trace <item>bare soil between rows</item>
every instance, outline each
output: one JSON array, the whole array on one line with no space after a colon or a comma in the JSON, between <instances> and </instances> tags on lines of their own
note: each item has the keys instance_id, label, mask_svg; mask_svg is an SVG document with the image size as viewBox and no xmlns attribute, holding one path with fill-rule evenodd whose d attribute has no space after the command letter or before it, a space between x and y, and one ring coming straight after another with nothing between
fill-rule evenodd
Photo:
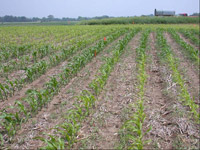
<instances>
[{"instance_id":1,"label":"bare soil between rows","mask_svg":"<svg viewBox=\"0 0 200 150\"><path fill-rule=\"evenodd\" d=\"M183 34L179 33L178 34L183 40L185 42L198 50L200 50L200 47L195 45L196 44L193 44L191 40L185 37Z\"/></svg>"},{"instance_id":2,"label":"bare soil between rows","mask_svg":"<svg viewBox=\"0 0 200 150\"><path fill-rule=\"evenodd\" d=\"M47 81L48 82L51 78L49 77L53 77L55 75L59 74L68 63L71 58L72 60L72 57L81 53L82 49L81 50L74 54L64 61L60 63L56 66L54 66L48 70L42 75L32 82L30 83L25 83L25 85L21 90L17 91L16 91L14 95L10 97L8 97L8 99L1 102L0 103L0 109L1 111L4 107L5 108L10 105L11 106L13 106L16 100L19 100L25 97L26 94L25 94L28 89L33 89L33 88L37 89L41 89ZM22 72L21 76L20 74L13 74L15 75L11 78L22 78L20 77L24 76ZM83 50L96 44L97 42L97 41L91 44L87 47L83 49Z\"/></svg>"},{"instance_id":3,"label":"bare soil between rows","mask_svg":"<svg viewBox=\"0 0 200 150\"><path fill-rule=\"evenodd\" d=\"M34 140L33 138L37 136L41 136L44 137L43 132L48 133L52 133L53 131L54 130L49 130L64 121L63 115L64 117L65 112L72 107L72 105L75 100L74 96L78 96L80 93L80 91L86 88L91 80L95 78L95 76L96 72L104 60L102 59L106 56L110 56L111 52L117 41L123 38L123 36L121 36L121 37L117 39L109 45L88 64L77 74L77 76L72 79L66 86L61 89L57 96L55 96L48 106L47 108L43 108L34 118L30 119L27 123L23 124L20 131L18 131L13 145L11 145L11 148L18 149L35 149L44 146L42 142L38 140ZM19 142L23 140L23 143Z\"/></svg>"},{"instance_id":4,"label":"bare soil between rows","mask_svg":"<svg viewBox=\"0 0 200 150\"><path fill-rule=\"evenodd\" d=\"M177 99L176 85L172 82L171 74L166 64L162 64L158 55L159 50L156 46L156 37L154 32L150 34L149 43L150 46L147 52L148 58L147 67L146 71L147 71L148 78L145 89L145 106L146 120L144 126L146 128L151 126L152 130L145 136L145 139L151 139L150 144L145 145L145 149L178 149L199 148L199 144L200 134L199 125L195 124L188 116L189 112L187 108L182 105ZM139 33L129 42L124 53L112 72L102 93L98 96L98 100L90 115L85 120L79 133L79 137L78 141L74 146L75 149L113 149L117 147L119 143L119 130L127 115L125 109L130 103L134 103L137 99L137 80L136 57L135 49L139 46L141 33ZM61 89L57 96L55 96L48 106L42 109L35 117L30 119L27 123L22 124L21 129L17 133L12 144L6 144L6 147L13 149L36 149L45 145L40 141L34 139L34 137L39 136L45 137L42 132L53 133L53 130L49 130L64 121L64 116L66 111L71 108L73 103L76 99L73 97L80 94L81 91L88 88L88 84L94 79L98 69L104 62L104 57L109 56L112 48L122 36L110 44L96 57L79 72L77 76L72 79L66 86ZM181 48L172 39L168 33L164 34L175 55L180 61L180 68L186 79L188 88L192 96L196 98L197 104L199 100L199 76L192 64L184 55L181 51ZM60 68L67 64L67 61L60 64L61 66L54 68L20 91L16 97L12 97L5 105L9 105L9 103L14 103L14 100L22 98L27 89L34 87L41 88L47 80L47 76L51 76L58 73ZM0 108L5 107L1 102Z\"/></svg>"},{"instance_id":5,"label":"bare soil between rows","mask_svg":"<svg viewBox=\"0 0 200 150\"><path fill-rule=\"evenodd\" d=\"M199 78L199 70L197 70L195 65L189 60L186 57L183 52L183 50L172 38L169 33L165 33L165 36L169 45L171 46L171 49L174 53L176 58L177 57L179 60L179 68L182 72L183 77L184 77L187 82L186 83L188 87L189 93L190 91L191 96L195 98L196 103L200 105L199 100L199 83L200 85Z\"/></svg>"},{"instance_id":6,"label":"bare soil between rows","mask_svg":"<svg viewBox=\"0 0 200 150\"><path fill-rule=\"evenodd\" d=\"M82 140L76 144L74 148L93 149L115 149L119 140L118 132L122 124L122 118L123 109L130 103L135 100L133 99L134 83L136 82L135 75L136 66L135 59L136 55L135 50L139 45L139 41L141 34L137 34L128 44L126 48L124 53L114 68L113 72L112 72L102 93L98 96L98 100L92 114L86 120L83 124L83 126L80 132L82 136Z\"/></svg>"},{"instance_id":7,"label":"bare soil between rows","mask_svg":"<svg viewBox=\"0 0 200 150\"><path fill-rule=\"evenodd\" d=\"M169 96L170 90L177 90L175 89L170 89L169 86L172 86L167 82L171 82L169 79L171 78L170 72L166 66L167 65L162 65L158 56L158 51L155 46L155 33L150 33L150 44L151 48L148 54L149 58L150 56L149 64L147 64L148 70L147 68L148 79L146 87L146 97L145 108L147 117L145 123L146 128L152 126L152 129L145 138L147 139L151 139L151 143L144 148L149 149L174 149L181 148L179 149L190 148L198 148L199 130L197 125L192 123L189 119L187 115L188 113L186 108L176 99L176 95L172 96Z\"/></svg>"}]
</instances>

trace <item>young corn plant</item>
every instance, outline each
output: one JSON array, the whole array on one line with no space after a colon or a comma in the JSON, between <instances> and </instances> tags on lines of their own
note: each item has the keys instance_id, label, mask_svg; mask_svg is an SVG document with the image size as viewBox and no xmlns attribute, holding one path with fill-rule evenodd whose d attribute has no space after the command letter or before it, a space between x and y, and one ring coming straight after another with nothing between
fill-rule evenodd
<instances>
[{"instance_id":1,"label":"young corn plant","mask_svg":"<svg viewBox=\"0 0 200 150\"><path fill-rule=\"evenodd\" d=\"M2 146L4 146L4 141L3 136L0 132L0 146L4 147Z\"/></svg>"},{"instance_id":2,"label":"young corn plant","mask_svg":"<svg viewBox=\"0 0 200 150\"><path fill-rule=\"evenodd\" d=\"M89 114L89 110L94 104L96 100L94 96L88 91L87 90L83 90L80 96L77 96L77 99L80 103L80 108L83 108L81 112L82 115L83 113L84 111L85 116L88 116Z\"/></svg>"},{"instance_id":3,"label":"young corn plant","mask_svg":"<svg viewBox=\"0 0 200 150\"><path fill-rule=\"evenodd\" d=\"M156 36L158 46L161 48L160 55L167 63L169 67L172 72L172 76L174 80L175 84L176 82L178 86L179 85L178 89L179 95L179 100L185 105L189 107L192 114L195 120L199 123L200 119L200 115L198 112L199 105L195 104L194 99L191 98L190 94L187 89L185 85L185 82L178 68L178 64L175 58L174 57L169 45L168 45L166 40L163 35L163 30L161 29L157 29L157 38Z\"/></svg>"},{"instance_id":4,"label":"young corn plant","mask_svg":"<svg viewBox=\"0 0 200 150\"><path fill-rule=\"evenodd\" d=\"M188 44L178 35L174 29L168 29L168 32L172 35L173 39L175 39L176 42L184 49L187 54L187 57L191 59L191 60L195 62L195 64L199 65L199 60L200 62L199 55L199 51L200 50L196 49L189 44Z\"/></svg>"},{"instance_id":5,"label":"young corn plant","mask_svg":"<svg viewBox=\"0 0 200 150\"><path fill-rule=\"evenodd\" d=\"M59 134L61 135L62 139L64 139L64 141L66 141L68 146L66 147L69 148L73 146L73 145L76 141L77 134L79 129L80 129L80 124L75 120L77 119L71 118L69 119L66 120L68 121L64 121L66 122L60 125L56 128Z\"/></svg>"},{"instance_id":6,"label":"young corn plant","mask_svg":"<svg viewBox=\"0 0 200 150\"><path fill-rule=\"evenodd\" d=\"M9 96L13 96L16 90L20 90L21 89L24 82L24 81L23 79L19 80L16 80L18 79L12 81L8 79L4 82L6 83L0 83L0 98L1 100L5 100L8 99Z\"/></svg>"},{"instance_id":7,"label":"young corn plant","mask_svg":"<svg viewBox=\"0 0 200 150\"><path fill-rule=\"evenodd\" d=\"M30 43L29 45L13 46L10 47L9 50L7 49L6 48L4 52L3 50L0 54L0 58L4 58L0 60L1 62L5 62L11 60L9 59L18 58L21 56L26 54L32 46Z\"/></svg>"},{"instance_id":8,"label":"young corn plant","mask_svg":"<svg viewBox=\"0 0 200 150\"><path fill-rule=\"evenodd\" d=\"M47 70L48 69L56 65L70 57L71 55L75 53L79 50L83 48L84 47L79 48L75 45L76 46L72 46L72 48L68 49L65 50L60 53L56 54L57 55L53 54L49 57L49 61L44 61L44 60L37 62L37 61L30 67L25 67L26 77L25 79L14 79L13 82L18 81L20 81L18 85L20 85L19 87L15 88L14 89L20 90L23 86L25 83L34 81L37 78L46 72ZM72 74L75 75L84 65L86 63L90 61L93 56L92 50L95 49L99 50L103 48L107 43L108 42L112 42L113 39L117 37L126 32L127 32L127 29L124 29L120 30L111 35L108 38L110 41L105 42L101 40L98 42L96 46L92 47L88 50L88 49L84 51L82 55L78 55L72 58L73 66L68 65L69 68L73 70ZM0 98L3 100L8 98L8 96L13 95L10 93L12 93L7 85L8 83L6 84L4 84L0 91ZM42 53L46 54L49 48L45 47L41 47L40 50L41 48L40 52L37 51L36 57L38 57L38 55ZM92 40L88 43L86 44L90 44L96 40L100 38L100 37L97 36L96 38L92 38ZM85 59L85 57L90 58L90 59ZM107 34L107 32L103 33L106 34ZM84 46L86 46L85 43ZM64 53L68 52L67 53L67 54ZM10 88L13 89L12 87Z\"/></svg>"},{"instance_id":9,"label":"young corn plant","mask_svg":"<svg viewBox=\"0 0 200 150\"><path fill-rule=\"evenodd\" d=\"M24 121L28 119L30 115L30 114L27 109L22 102L18 101L16 101L15 104L17 108L19 111L19 113L21 113L25 115L25 117Z\"/></svg>"},{"instance_id":10,"label":"young corn plant","mask_svg":"<svg viewBox=\"0 0 200 150\"><path fill-rule=\"evenodd\" d=\"M21 123L25 121L24 118L20 117L20 115L25 114L28 116L26 109L24 108L23 104L19 103L21 102L17 102L15 103L16 107L12 106L8 108L10 109L17 108L17 110L15 112L11 113L7 112L6 109L4 109L0 111L0 117L1 123L0 121L0 126L3 127L5 131L6 131L9 138L9 141L11 141L13 136L16 134L17 126L21 125ZM4 141L3 138L2 141Z\"/></svg>"},{"instance_id":11,"label":"young corn plant","mask_svg":"<svg viewBox=\"0 0 200 150\"><path fill-rule=\"evenodd\" d=\"M180 34L181 33L187 38L194 44L199 47L200 42L199 44L199 38L196 36L195 35L192 31L184 29L179 29Z\"/></svg>"},{"instance_id":12,"label":"young corn plant","mask_svg":"<svg viewBox=\"0 0 200 150\"><path fill-rule=\"evenodd\" d=\"M115 49L115 50L112 55L113 56L106 59L106 63L102 65L99 71L99 75L93 80L92 81L89 85L89 87L93 90L95 95L98 96L101 91L106 83L107 80L114 66L118 60L125 48L125 47L130 39L141 29L136 29L132 31L125 36L124 39L120 40L119 41L116 46Z\"/></svg>"},{"instance_id":13,"label":"young corn plant","mask_svg":"<svg viewBox=\"0 0 200 150\"><path fill-rule=\"evenodd\" d=\"M65 147L63 148L72 148L73 145L76 141L77 134L80 128L80 124L83 119L90 114L89 113L89 112L92 107L95 103L96 99L94 95L87 90L83 90L80 95L81 96L76 96L77 100L74 105L74 108L68 110L65 123L57 127L59 135L61 135L61 139L63 139L67 143ZM88 51L83 53L83 57L77 58L75 58L71 61L75 61L77 63L72 63L69 65L69 69L65 69L67 76L70 75L76 74L78 70L82 67L94 57L94 50L95 49L98 53L104 48L105 44L107 44L110 42L105 42L103 41L98 43L96 47L93 49L89 49ZM110 65L116 63L115 61L117 61L116 57L119 56L114 53L112 57L106 61L105 67L101 67L102 78L107 77L110 72ZM138 30L134 30L125 37L130 40L135 33L139 31ZM118 49L117 49L121 54L125 47L125 46L128 42L128 40L124 40L124 42L123 46ZM49 141L45 139L46 140L42 139L47 145L48 146ZM66 75L62 75L62 81L65 76ZM112 41L111 38L110 41Z\"/></svg>"},{"instance_id":14,"label":"young corn plant","mask_svg":"<svg viewBox=\"0 0 200 150\"><path fill-rule=\"evenodd\" d=\"M15 114L10 114L8 115L12 115L11 119L18 120L28 120L29 116L31 116L35 114L46 104L51 100L53 96L57 94L60 88L67 83L66 81L69 81L77 72L89 62L91 61L94 56L94 49L96 49L98 53L103 50L105 46L114 40L127 30L120 30L107 37L110 40L104 43L103 40L99 41L96 45L90 48L86 49L81 53L71 60L62 71L62 72L55 77L54 77L49 81L45 84L44 88L40 90L32 89L28 90L27 93L26 97L24 99L23 103L27 103L29 105L23 105L23 106L18 103L19 108L21 109L23 113L18 113L19 111ZM82 106L88 106L88 102L84 101L81 102L81 107L75 107L77 110L75 114L80 120L80 115L81 111L87 111L88 108ZM45 65L41 64L42 65L38 65L38 68L36 67L30 71L34 74L36 70L37 71L41 72ZM9 126L6 123L5 127L9 127L11 128L9 129L16 129L16 125L20 125L18 124L11 123L11 125ZM2 117L2 122L6 122L7 123L9 121L6 121L6 117ZM5 129L6 133L11 134L7 132L13 131L17 130L11 130ZM34 75L30 75L30 79L34 79ZM13 135L16 133L14 131ZM63 80L65 80L65 81L64 83ZM29 114L27 115L24 114Z\"/></svg>"},{"instance_id":15,"label":"young corn plant","mask_svg":"<svg viewBox=\"0 0 200 150\"><path fill-rule=\"evenodd\" d=\"M2 99L5 99L3 98L7 99L8 98L8 94L6 90L6 87L9 85L5 84L1 84L0 82L0 90Z\"/></svg>"},{"instance_id":16,"label":"young corn plant","mask_svg":"<svg viewBox=\"0 0 200 150\"><path fill-rule=\"evenodd\" d=\"M48 68L48 65L46 61L42 61L40 62L39 62L32 66L31 68L27 68L26 70L27 80L32 82L32 81L38 77L40 75L45 73Z\"/></svg>"},{"instance_id":17,"label":"young corn plant","mask_svg":"<svg viewBox=\"0 0 200 150\"><path fill-rule=\"evenodd\" d=\"M38 137L35 139L38 139L46 143L46 146L41 148L44 149L49 149L53 148L56 149L61 147L62 146L63 146L62 149L71 148L76 141L77 137L77 134L80 128L80 123L77 123L83 120L83 117L88 115L89 113L89 109L94 103L95 99L93 95L88 91L84 90L86 91L83 91L81 96L77 97L78 102L74 104L75 107L67 111L67 116L65 116L65 121L63 124L55 126L56 131L56 135L61 135L58 137L54 135L48 135L49 138L47 139L42 137ZM79 104L80 106L77 105ZM54 140L57 139L59 140Z\"/></svg>"},{"instance_id":18,"label":"young corn plant","mask_svg":"<svg viewBox=\"0 0 200 150\"><path fill-rule=\"evenodd\" d=\"M147 78L146 71L145 72L146 66L146 54L145 52L149 34L150 32L151 31L147 30L143 32L141 39L140 47L136 49L137 59L138 65L137 63L138 70L138 74L137 78L139 83L138 84L138 91L139 89L138 95L138 99L135 105L133 105L135 110L130 116L129 118L122 126L120 136L121 134L121 141L125 140L124 145L121 147L118 148L123 149L143 149L144 145L150 142L150 140L144 140L144 136L152 129L150 128L148 128L145 132L144 129L144 123L146 116L145 112L144 111L144 100L145 86Z\"/></svg>"},{"instance_id":19,"label":"young corn plant","mask_svg":"<svg viewBox=\"0 0 200 150\"><path fill-rule=\"evenodd\" d=\"M65 149L65 145L64 147L65 143L64 140L59 137L59 139L57 136L51 135L50 134L46 136L48 136L48 139L41 137L36 137L35 139L43 141L45 144L46 142L46 146L45 146L39 149L50 150L61 150Z\"/></svg>"},{"instance_id":20,"label":"young corn plant","mask_svg":"<svg viewBox=\"0 0 200 150\"><path fill-rule=\"evenodd\" d=\"M52 66L55 66L62 61L63 61L71 55L79 50L79 48L75 45L72 46L72 47L77 49L73 50L73 52L71 48L64 49L65 51L65 53L62 52L57 55L55 63L51 62L52 60L51 58L54 56L57 51L55 47L51 45L41 45L43 46L39 46L39 48L32 51L32 55L31 56L27 55L19 56L17 60L12 60L5 64L1 66L0 64L0 72L4 73L3 74L3 75L7 75L7 73L12 72L12 71L20 69L20 68L24 70L29 63L30 65L31 60L33 60L35 64L36 62L37 64L38 60L44 58L45 56L49 56L50 58L49 62L50 61ZM80 49L82 49L86 46L92 42L93 42L97 39L95 38L91 38L91 41L87 40L89 42L83 43L85 44L81 46ZM82 41L81 40L85 41L83 37L82 37L78 40ZM69 44L73 44L73 43L68 41ZM87 38L87 36L84 37ZM67 54L69 55L64 55ZM74 44L76 44L75 42ZM76 42L76 39L75 40ZM72 53L69 53L70 52ZM6 71L3 71L4 70Z\"/></svg>"}]
</instances>

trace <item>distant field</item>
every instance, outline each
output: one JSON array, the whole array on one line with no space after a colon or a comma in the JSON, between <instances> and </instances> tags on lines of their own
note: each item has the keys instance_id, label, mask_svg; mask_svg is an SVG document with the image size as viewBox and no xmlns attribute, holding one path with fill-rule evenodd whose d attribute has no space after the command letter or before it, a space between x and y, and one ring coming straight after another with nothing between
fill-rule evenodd
<instances>
[{"instance_id":1,"label":"distant field","mask_svg":"<svg viewBox=\"0 0 200 150\"><path fill-rule=\"evenodd\" d=\"M36 26L55 25L77 25L75 24L84 25L102 25L121 24L199 24L199 17L157 17L153 16L151 17L124 17L103 19L99 19L95 20L95 19L90 20L78 21L63 21L45 22L8 22L0 23L0 26L33 26L38 25Z\"/></svg>"},{"instance_id":2,"label":"distant field","mask_svg":"<svg viewBox=\"0 0 200 150\"><path fill-rule=\"evenodd\" d=\"M8 22L0 23L0 26L35 26L35 25L39 26L43 26L47 25L45 26L52 25L74 25L80 22L78 21L58 21L56 22Z\"/></svg>"},{"instance_id":3,"label":"distant field","mask_svg":"<svg viewBox=\"0 0 200 150\"><path fill-rule=\"evenodd\" d=\"M180 24L195 23L199 23L199 17L157 17L153 16L151 17L133 17L111 18L98 20L94 20L84 21L80 22L80 24L85 25L100 25L117 24L150 24Z\"/></svg>"},{"instance_id":4,"label":"distant field","mask_svg":"<svg viewBox=\"0 0 200 150\"><path fill-rule=\"evenodd\" d=\"M13 26L0 26L0 33L0 149L37 149L41 148L48 149L199 149L200 128L199 99L199 26L195 24L178 24L172 25L154 24L108 25L82 25L68 26L48 24L49 25L36 26L32 23L24 23L22 27L17 24L8 24Z\"/></svg>"}]
</instances>

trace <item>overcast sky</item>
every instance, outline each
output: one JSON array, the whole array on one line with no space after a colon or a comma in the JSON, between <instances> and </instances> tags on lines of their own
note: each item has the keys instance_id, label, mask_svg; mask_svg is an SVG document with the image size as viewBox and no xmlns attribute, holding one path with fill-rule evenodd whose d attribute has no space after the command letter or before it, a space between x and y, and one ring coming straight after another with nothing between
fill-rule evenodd
<instances>
[{"instance_id":1,"label":"overcast sky","mask_svg":"<svg viewBox=\"0 0 200 150\"><path fill-rule=\"evenodd\" d=\"M171 10L176 11L176 14L181 13L186 13L191 14L195 12L199 12L199 0L0 0L0 16L9 15L17 16L36 17L46 17L51 14L58 18L67 17L76 17L80 16L89 17L100 16L105 15L118 17L119 16L138 16L143 15L153 14L155 8L159 10Z\"/></svg>"}]
</instances>

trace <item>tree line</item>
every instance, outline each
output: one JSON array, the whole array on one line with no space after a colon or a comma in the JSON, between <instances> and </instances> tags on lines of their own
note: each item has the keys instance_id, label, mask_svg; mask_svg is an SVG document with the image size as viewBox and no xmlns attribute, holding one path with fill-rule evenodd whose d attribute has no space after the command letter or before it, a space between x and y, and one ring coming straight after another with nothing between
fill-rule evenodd
<instances>
[{"instance_id":1,"label":"tree line","mask_svg":"<svg viewBox=\"0 0 200 150\"><path fill-rule=\"evenodd\" d=\"M62 17L64 18L56 18L52 15L48 15L47 17L39 18L38 17L28 18L24 16L18 16L6 15L2 17L0 17L0 22L43 22L58 21L80 21L84 20L99 19L112 18L114 17L110 17L106 15L93 17L82 17L80 16L76 18Z\"/></svg>"},{"instance_id":2,"label":"tree line","mask_svg":"<svg viewBox=\"0 0 200 150\"><path fill-rule=\"evenodd\" d=\"M28 22L43 22L60 21L75 21L92 20L94 19L97 20L109 18L117 18L115 17L107 16L107 15L92 17L84 17L80 16L76 18L62 17L64 18L56 18L52 15L48 15L47 17L40 18L38 17L28 18L24 16L18 16L6 15L2 17L0 17L0 22ZM200 16L200 13L192 13L194 14L190 15L191 16ZM150 15L148 16L152 16L154 15Z\"/></svg>"}]
</instances>

